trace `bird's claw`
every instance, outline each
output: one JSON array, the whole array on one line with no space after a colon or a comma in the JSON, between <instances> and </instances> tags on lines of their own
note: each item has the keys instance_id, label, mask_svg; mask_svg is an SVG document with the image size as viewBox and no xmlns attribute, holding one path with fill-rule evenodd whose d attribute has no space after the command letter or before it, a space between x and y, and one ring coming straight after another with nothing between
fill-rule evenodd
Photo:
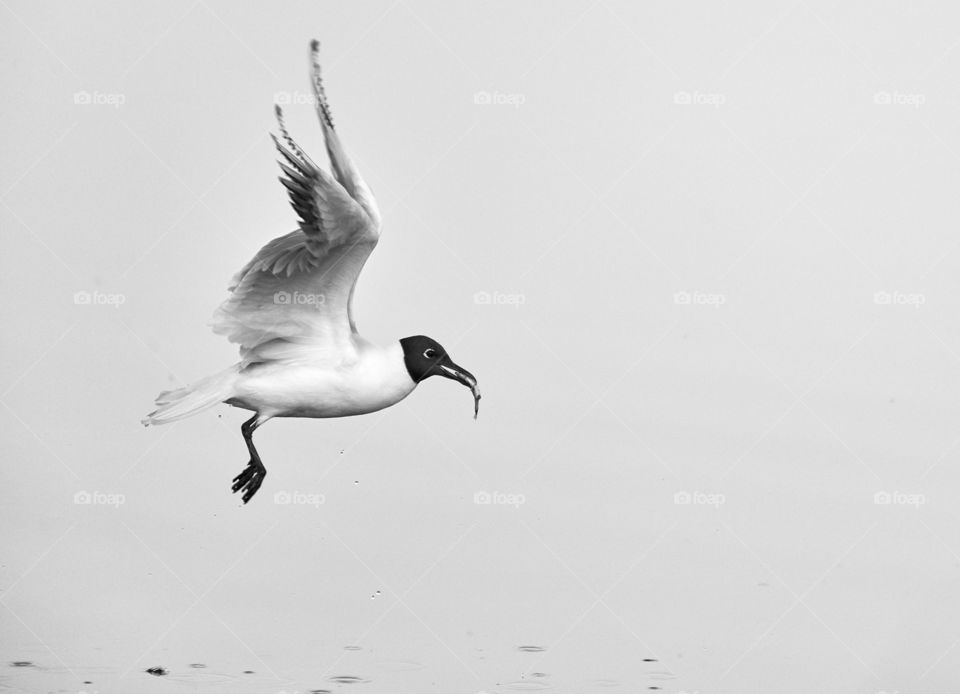
<instances>
[{"instance_id":1,"label":"bird's claw","mask_svg":"<svg viewBox=\"0 0 960 694\"><path fill-rule=\"evenodd\" d=\"M261 486L266 473L266 468L261 463L251 460L248 464L246 468L233 479L232 490L235 493L243 489L242 500L245 505L257 492Z\"/></svg>"}]
</instances>

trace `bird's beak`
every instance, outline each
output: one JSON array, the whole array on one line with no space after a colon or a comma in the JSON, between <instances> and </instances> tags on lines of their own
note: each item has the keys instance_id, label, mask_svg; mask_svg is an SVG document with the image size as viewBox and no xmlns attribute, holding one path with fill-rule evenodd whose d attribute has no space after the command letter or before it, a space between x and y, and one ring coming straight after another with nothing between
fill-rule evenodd
<instances>
[{"instance_id":1,"label":"bird's beak","mask_svg":"<svg viewBox=\"0 0 960 694\"><path fill-rule=\"evenodd\" d=\"M480 392L477 386L477 379L468 371L457 365L448 359L446 359L442 362L438 363L436 373L447 378L453 379L470 388L474 398L475 410L475 419L477 418L481 396Z\"/></svg>"}]
</instances>

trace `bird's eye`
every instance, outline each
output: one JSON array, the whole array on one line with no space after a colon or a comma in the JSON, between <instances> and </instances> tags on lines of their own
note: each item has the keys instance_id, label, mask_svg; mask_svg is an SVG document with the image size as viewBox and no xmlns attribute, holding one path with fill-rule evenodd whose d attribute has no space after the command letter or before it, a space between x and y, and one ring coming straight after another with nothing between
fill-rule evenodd
<instances>
[{"instance_id":1,"label":"bird's eye","mask_svg":"<svg viewBox=\"0 0 960 694\"><path fill-rule=\"evenodd\" d=\"M422 354L428 359L432 359L436 358L437 354L436 350L429 348Z\"/></svg>"}]
</instances>

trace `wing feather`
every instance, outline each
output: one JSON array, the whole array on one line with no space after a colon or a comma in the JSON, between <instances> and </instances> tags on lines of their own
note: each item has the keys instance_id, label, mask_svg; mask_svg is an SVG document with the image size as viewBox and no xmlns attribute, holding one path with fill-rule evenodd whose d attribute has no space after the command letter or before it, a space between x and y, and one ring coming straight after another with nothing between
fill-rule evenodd
<instances>
[{"instance_id":1,"label":"wing feather","mask_svg":"<svg viewBox=\"0 0 960 694\"><path fill-rule=\"evenodd\" d=\"M320 119L335 176L316 165L289 135L280 106L275 107L282 140L271 134L280 156L281 182L299 219L299 229L270 241L235 275L229 286L230 295L217 310L211 324L215 332L239 344L244 365L266 360L318 359L325 353L336 359L349 358L356 345L356 329L351 307L357 277L379 238L380 218L373 197L354 166L349 162L329 119ZM319 78L319 66L315 59L315 78ZM323 95L324 110L330 111Z\"/></svg>"}]
</instances>

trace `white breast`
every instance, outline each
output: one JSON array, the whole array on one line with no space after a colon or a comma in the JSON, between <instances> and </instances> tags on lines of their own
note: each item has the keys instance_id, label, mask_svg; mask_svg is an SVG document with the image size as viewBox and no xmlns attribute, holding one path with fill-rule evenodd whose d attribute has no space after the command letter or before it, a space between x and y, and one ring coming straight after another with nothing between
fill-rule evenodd
<instances>
[{"instance_id":1,"label":"white breast","mask_svg":"<svg viewBox=\"0 0 960 694\"><path fill-rule=\"evenodd\" d=\"M307 361L293 364L280 362L258 365L240 375L231 404L274 417L308 417L323 418L348 416L373 412L397 403L412 392L416 386L406 370L401 346L397 343L385 348L366 343L361 346L356 360L346 364L331 365L328 361L313 363Z\"/></svg>"}]
</instances>

